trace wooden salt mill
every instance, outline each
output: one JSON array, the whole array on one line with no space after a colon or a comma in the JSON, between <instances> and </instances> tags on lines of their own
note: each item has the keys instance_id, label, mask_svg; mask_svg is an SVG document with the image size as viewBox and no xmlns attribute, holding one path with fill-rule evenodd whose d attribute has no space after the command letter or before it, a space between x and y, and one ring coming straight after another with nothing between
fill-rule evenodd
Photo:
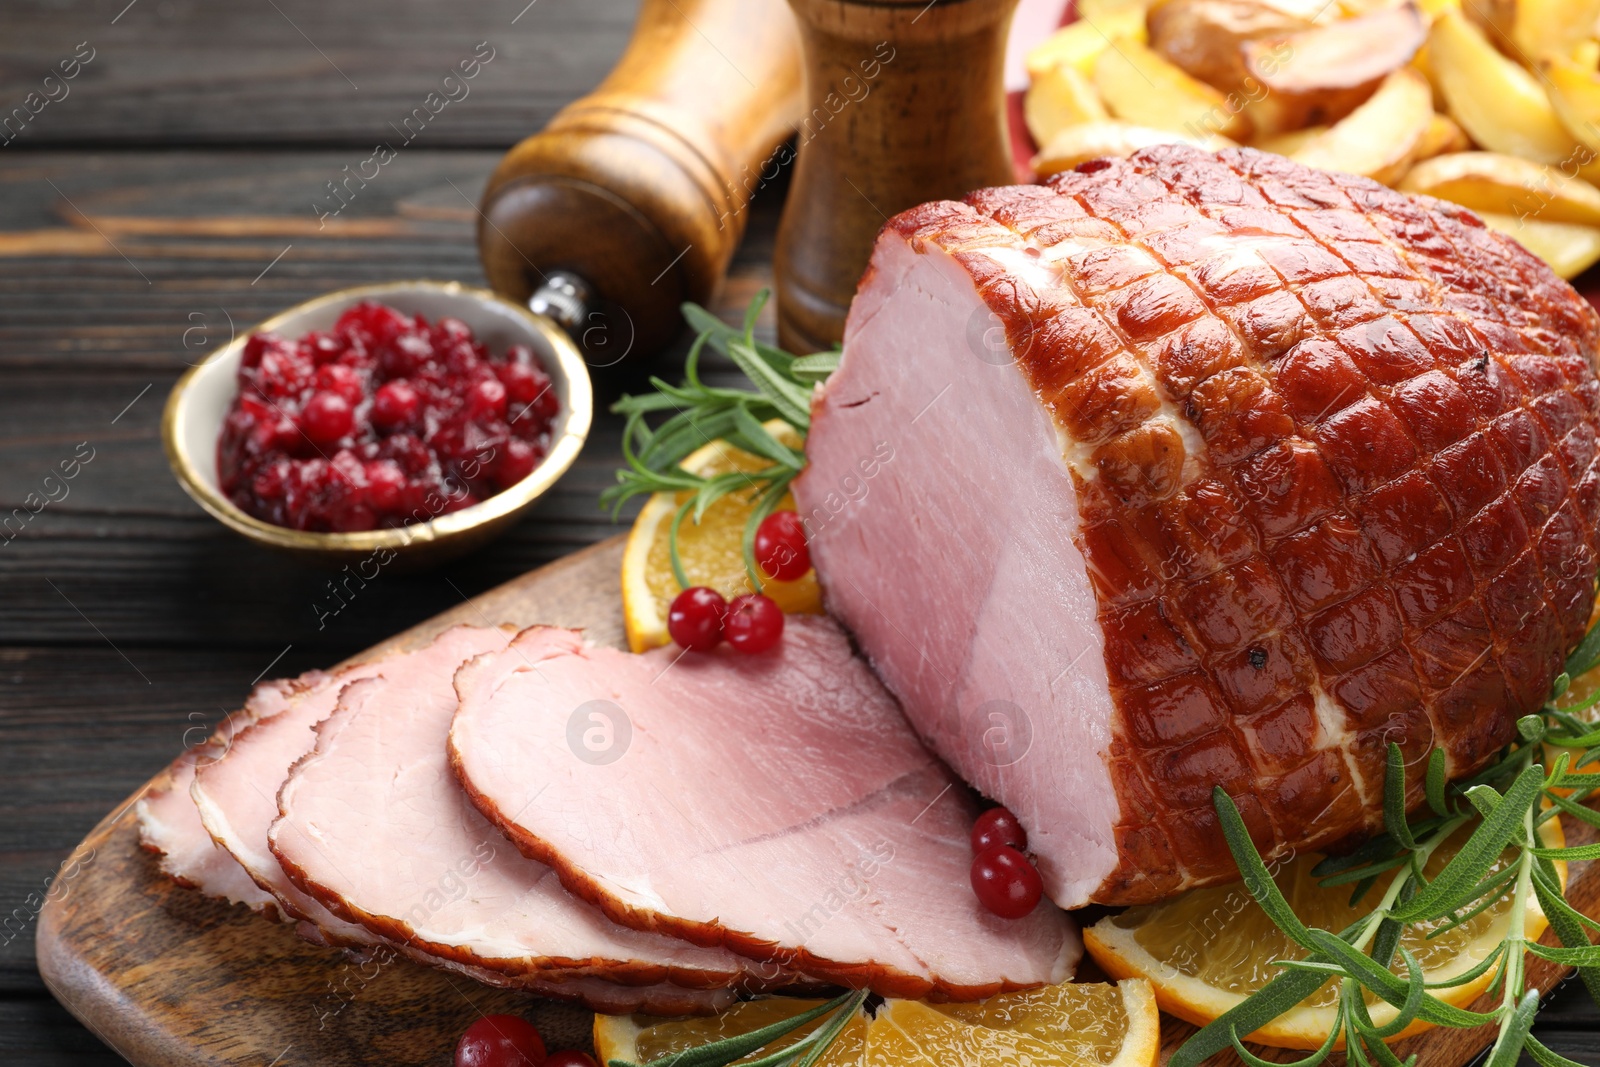
<instances>
[{"instance_id":1,"label":"wooden salt mill","mask_svg":"<svg viewBox=\"0 0 1600 1067\"><path fill-rule=\"evenodd\" d=\"M791 0L803 42L807 101L796 135L799 156L779 232L775 261L780 346L802 354L831 347L841 339L846 313L880 227L895 213L927 200L958 198L976 188L1014 182L1006 123L1003 69L1006 35L1015 0Z\"/></svg>"},{"instance_id":2,"label":"wooden salt mill","mask_svg":"<svg viewBox=\"0 0 1600 1067\"><path fill-rule=\"evenodd\" d=\"M644 0L632 38L616 67L594 92L562 109L545 130L515 145L496 168L483 195L477 236L486 276L497 291L557 320L588 353L592 366L603 366L633 352L646 354L670 341L683 327L679 307L684 300L705 301L720 282L745 228L748 199L761 182L763 165L792 132L802 103L798 35L784 0Z\"/></svg>"}]
</instances>

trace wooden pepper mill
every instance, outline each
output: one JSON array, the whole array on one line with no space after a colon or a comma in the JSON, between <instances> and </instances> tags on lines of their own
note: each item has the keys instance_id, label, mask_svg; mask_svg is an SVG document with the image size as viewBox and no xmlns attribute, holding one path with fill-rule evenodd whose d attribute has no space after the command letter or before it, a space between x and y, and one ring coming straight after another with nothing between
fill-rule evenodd
<instances>
[{"instance_id":1,"label":"wooden pepper mill","mask_svg":"<svg viewBox=\"0 0 1600 1067\"><path fill-rule=\"evenodd\" d=\"M833 346L841 339L846 313L880 227L894 214L924 201L959 197L976 188L1014 182L1005 115L1003 68L1006 37L1014 0L789 0L799 22L804 51L807 100L797 131L798 160L778 236L775 266L780 345L804 354Z\"/></svg>"},{"instance_id":2,"label":"wooden pepper mill","mask_svg":"<svg viewBox=\"0 0 1600 1067\"><path fill-rule=\"evenodd\" d=\"M706 300L720 281L745 227L748 198L763 183L763 165L794 128L802 100L798 36L784 0L644 0L630 44L612 72L594 92L561 110L545 130L515 145L496 168L483 195L477 236L484 270L494 289L558 320L600 366L630 352L647 353L670 341L681 330L680 302ZM596 307L621 308L600 321Z\"/></svg>"}]
</instances>

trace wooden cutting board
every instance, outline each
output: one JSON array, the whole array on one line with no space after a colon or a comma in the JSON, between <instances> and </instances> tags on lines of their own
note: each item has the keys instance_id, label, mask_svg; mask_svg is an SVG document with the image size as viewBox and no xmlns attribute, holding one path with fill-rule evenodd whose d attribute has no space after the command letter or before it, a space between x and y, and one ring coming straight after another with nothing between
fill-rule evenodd
<instances>
[{"instance_id":1,"label":"wooden cutting board","mask_svg":"<svg viewBox=\"0 0 1600 1067\"><path fill-rule=\"evenodd\" d=\"M38 921L37 954L41 974L54 995L83 1023L137 1067L446 1067L458 1035L481 1013L519 1011L541 1027L553 1047L589 1047L590 1014L579 1009L487 987L399 960L363 965L303 942L289 926L270 924L243 908L208 900L165 879L139 846L132 804L138 794L95 827L64 865ZM623 537L610 539L479 596L362 654L421 645L454 624L544 623L585 629L593 641L623 647L619 576ZM1416 1051L1426 1067L1461 1067L1493 1037L1492 1032L1434 1030L1395 1047L1402 1058ZM1570 899L1589 914L1600 912L1600 876L1586 864L1573 866ZM1163 1016L1164 1059L1194 1028ZM1547 991L1565 972L1541 961L1529 960L1530 977ZM1570 843L1593 840L1591 829L1567 820ZM1305 1054L1257 1050L1267 1059L1290 1060ZM1240 1061L1230 1053L1214 1062L1239 1067Z\"/></svg>"}]
</instances>

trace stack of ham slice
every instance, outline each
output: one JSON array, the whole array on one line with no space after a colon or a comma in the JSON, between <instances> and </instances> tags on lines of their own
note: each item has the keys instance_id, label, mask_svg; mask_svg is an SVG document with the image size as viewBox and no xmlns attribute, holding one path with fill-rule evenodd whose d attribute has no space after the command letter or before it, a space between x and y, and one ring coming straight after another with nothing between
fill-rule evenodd
<instances>
[{"instance_id":1,"label":"stack of ham slice","mask_svg":"<svg viewBox=\"0 0 1600 1067\"><path fill-rule=\"evenodd\" d=\"M966 884L971 801L964 787L924 749L834 625L813 619L793 626L781 652L740 663L718 656L675 665L666 651L641 657L589 646L571 630L455 627L423 648L263 687L204 744L182 755L139 806L143 838L169 876L202 892L291 920L313 941L360 952L389 947L422 964L610 1012L703 1013L719 1010L743 992L834 982L898 993L974 996L1068 978L1080 950L1072 920L1050 906L1013 925L983 915ZM613 701L633 727L633 744L612 764L596 763L568 741L572 712L592 698ZM614 888L636 875L671 891L665 899L590 892L597 879ZM465 791L455 772L488 757L494 772ZM615 793L589 793L608 772L622 775Z\"/></svg>"}]
</instances>

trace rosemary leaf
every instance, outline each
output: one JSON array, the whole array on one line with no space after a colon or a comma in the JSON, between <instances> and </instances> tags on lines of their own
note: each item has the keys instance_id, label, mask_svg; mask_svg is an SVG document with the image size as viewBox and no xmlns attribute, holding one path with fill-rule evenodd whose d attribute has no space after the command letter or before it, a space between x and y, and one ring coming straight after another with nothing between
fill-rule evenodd
<instances>
[{"instance_id":1,"label":"rosemary leaf","mask_svg":"<svg viewBox=\"0 0 1600 1067\"><path fill-rule=\"evenodd\" d=\"M1530 942L1527 946L1529 953L1539 957L1565 966L1580 967L1600 967L1600 945L1591 944L1577 947L1558 947L1548 946L1535 942Z\"/></svg>"},{"instance_id":2,"label":"rosemary leaf","mask_svg":"<svg viewBox=\"0 0 1600 1067\"><path fill-rule=\"evenodd\" d=\"M652 393L620 398L610 410L626 416L622 442L625 466L616 472L616 483L601 494L600 503L616 517L623 505L636 496L659 493L685 494L669 530L669 555L674 577L681 587L688 581L678 550L679 531L686 517L698 524L712 504L731 493L747 490L756 509L742 537L745 569L754 590L764 585L752 551L755 528L776 506L805 462L803 451L785 445L764 424L780 418L803 436L809 425L809 407L813 387L839 365L838 351L799 358L755 339L754 324L769 295L764 289L748 305L741 329L730 326L696 305L683 304L683 315L698 334L686 357L682 385L651 377ZM735 471L707 477L684 470L681 463L697 450L718 441L771 462L771 466L758 471ZM728 357L754 385L754 389L708 387L700 378L699 360L707 347Z\"/></svg>"},{"instance_id":3,"label":"rosemary leaf","mask_svg":"<svg viewBox=\"0 0 1600 1067\"><path fill-rule=\"evenodd\" d=\"M800 430L809 429L809 395L801 386L784 376L759 355L755 347L740 340L728 343L728 355L777 409L781 417Z\"/></svg>"},{"instance_id":4,"label":"rosemary leaf","mask_svg":"<svg viewBox=\"0 0 1600 1067\"><path fill-rule=\"evenodd\" d=\"M1521 828L1524 817L1542 793L1542 768L1535 766L1523 770L1503 798L1483 820L1468 840L1451 860L1416 897L1390 916L1398 922L1407 923L1432 920L1448 914L1464 903L1460 895L1480 881Z\"/></svg>"},{"instance_id":5,"label":"rosemary leaf","mask_svg":"<svg viewBox=\"0 0 1600 1067\"><path fill-rule=\"evenodd\" d=\"M1425 983L1428 989L1441 989L1456 988L1475 980L1496 965L1507 949L1507 942L1501 942L1484 960L1461 974L1442 981Z\"/></svg>"},{"instance_id":6,"label":"rosemary leaf","mask_svg":"<svg viewBox=\"0 0 1600 1067\"><path fill-rule=\"evenodd\" d=\"M1586 1067L1586 1065L1580 1064L1550 1050L1530 1034L1525 1038L1523 1050L1539 1067Z\"/></svg>"},{"instance_id":7,"label":"rosemary leaf","mask_svg":"<svg viewBox=\"0 0 1600 1067\"><path fill-rule=\"evenodd\" d=\"M1539 1007L1539 996L1537 990L1529 990L1521 999L1509 1017L1483 1067L1514 1067L1521 1053Z\"/></svg>"},{"instance_id":8,"label":"rosemary leaf","mask_svg":"<svg viewBox=\"0 0 1600 1067\"><path fill-rule=\"evenodd\" d=\"M1600 623L1587 632L1584 638L1568 657L1565 664L1565 673L1574 679L1600 664Z\"/></svg>"},{"instance_id":9,"label":"rosemary leaf","mask_svg":"<svg viewBox=\"0 0 1600 1067\"><path fill-rule=\"evenodd\" d=\"M841 349L832 350L795 358L790 366L790 372L797 380L804 381L819 382L825 380L839 365L842 354Z\"/></svg>"},{"instance_id":10,"label":"rosemary leaf","mask_svg":"<svg viewBox=\"0 0 1600 1067\"><path fill-rule=\"evenodd\" d=\"M1395 1019L1381 1027L1376 1027L1369 1032L1381 1040L1396 1036L1408 1027L1420 1011L1426 991L1425 975L1421 964L1410 950L1402 946L1400 952L1407 968L1407 994Z\"/></svg>"},{"instance_id":11,"label":"rosemary leaf","mask_svg":"<svg viewBox=\"0 0 1600 1067\"><path fill-rule=\"evenodd\" d=\"M1309 934L1319 952L1344 965L1348 973L1368 989L1397 1008L1405 1003L1409 991L1407 983L1339 937L1322 930L1311 929ZM1425 993L1417 1010L1417 1017L1436 1024L1455 1027L1472 1026L1498 1021L1497 1014L1473 1012L1450 1005Z\"/></svg>"},{"instance_id":12,"label":"rosemary leaf","mask_svg":"<svg viewBox=\"0 0 1600 1067\"><path fill-rule=\"evenodd\" d=\"M1404 757L1398 744L1391 742L1388 746L1384 796L1384 815L1386 832L1405 850L1410 851L1417 849L1417 842L1413 836L1407 819L1406 796L1406 779Z\"/></svg>"},{"instance_id":13,"label":"rosemary leaf","mask_svg":"<svg viewBox=\"0 0 1600 1067\"><path fill-rule=\"evenodd\" d=\"M816 1007L758 1029L678 1052L652 1060L644 1067L723 1067L765 1047L778 1039L843 1006L858 995L844 994ZM615 1067L623 1061L612 1061L611 1067ZM783 1053L788 1054L793 1050L785 1049Z\"/></svg>"},{"instance_id":14,"label":"rosemary leaf","mask_svg":"<svg viewBox=\"0 0 1600 1067\"><path fill-rule=\"evenodd\" d=\"M1563 812L1582 822L1592 826L1600 827L1600 812L1585 805L1575 803L1567 797L1553 791L1546 792L1547 799Z\"/></svg>"},{"instance_id":15,"label":"rosemary leaf","mask_svg":"<svg viewBox=\"0 0 1600 1067\"><path fill-rule=\"evenodd\" d=\"M814 1067L815 1064L859 1011L867 995L867 990L862 990L849 999L834 1016L819 1032L816 1042L804 1058L795 1063L793 1067Z\"/></svg>"},{"instance_id":16,"label":"rosemary leaf","mask_svg":"<svg viewBox=\"0 0 1600 1067\"><path fill-rule=\"evenodd\" d=\"M1434 748L1430 754L1425 782L1425 793L1430 808L1439 816L1443 817L1450 814L1446 793L1446 757L1443 748Z\"/></svg>"},{"instance_id":17,"label":"rosemary leaf","mask_svg":"<svg viewBox=\"0 0 1600 1067\"><path fill-rule=\"evenodd\" d=\"M1301 922L1278 888L1254 844L1236 806L1225 790L1219 786L1214 789L1213 800L1225 839L1242 876L1247 890L1268 917L1286 936L1303 947L1314 951L1318 947L1311 938L1312 932Z\"/></svg>"},{"instance_id":18,"label":"rosemary leaf","mask_svg":"<svg viewBox=\"0 0 1600 1067\"><path fill-rule=\"evenodd\" d=\"M1291 1009L1312 995L1329 980L1325 974L1297 970L1287 972L1275 978L1242 1002L1205 1026L1192 1036L1173 1054L1166 1067L1200 1067L1214 1054L1238 1045L1240 1032L1247 1036Z\"/></svg>"},{"instance_id":19,"label":"rosemary leaf","mask_svg":"<svg viewBox=\"0 0 1600 1067\"><path fill-rule=\"evenodd\" d=\"M1268 1061L1254 1055L1242 1043L1235 1029L1230 1029L1228 1033L1233 1049L1240 1059L1251 1067L1316 1067L1325 1061L1334 1048L1338 1037L1342 1030L1342 1007L1340 1019L1331 1029L1322 1046L1302 1059L1284 1062ZM1168 1067L1177 1064L1177 1055L1169 1063Z\"/></svg>"}]
</instances>

